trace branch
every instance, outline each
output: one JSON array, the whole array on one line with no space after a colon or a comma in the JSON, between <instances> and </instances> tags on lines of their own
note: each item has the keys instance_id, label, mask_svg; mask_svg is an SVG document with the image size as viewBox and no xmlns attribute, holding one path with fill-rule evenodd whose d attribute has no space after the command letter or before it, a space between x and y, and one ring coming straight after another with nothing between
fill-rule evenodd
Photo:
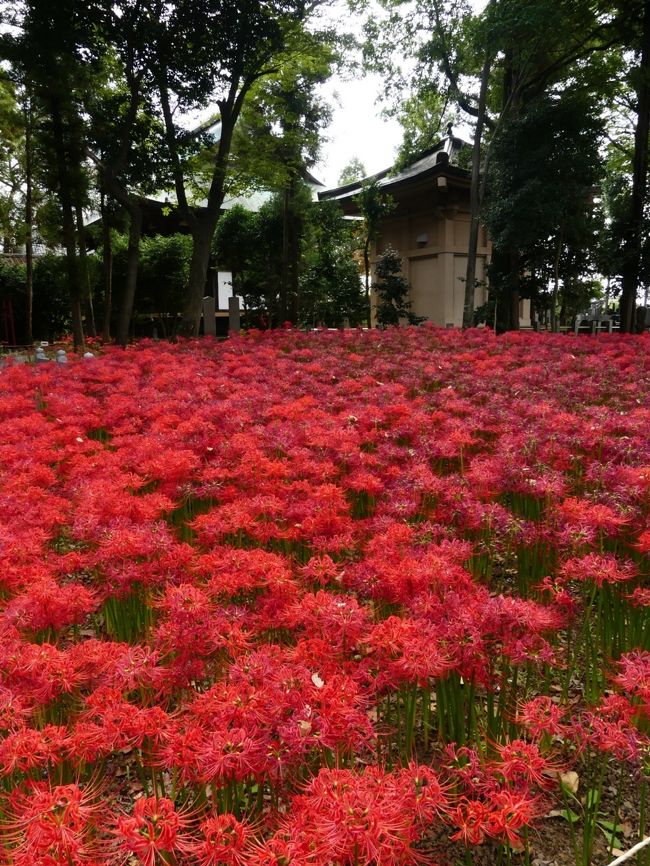
<instances>
[{"instance_id":1,"label":"branch","mask_svg":"<svg viewBox=\"0 0 650 866\"><path fill-rule=\"evenodd\" d=\"M525 89L531 88L538 84L543 85L553 73L567 66L571 63L588 56L597 51L605 51L614 45L619 41L617 35L612 35L609 40L597 45L590 44L596 37L612 29L617 23L618 18L612 21L603 23L593 29L566 53L558 58L552 63L527 82Z\"/></svg>"},{"instance_id":2,"label":"branch","mask_svg":"<svg viewBox=\"0 0 650 866\"><path fill-rule=\"evenodd\" d=\"M189 225L193 227L196 221L196 217L190 209L188 203L185 188L184 175L178 152L176 132L169 100L169 94L165 77L166 70L162 69L158 84L165 125L166 140L170 153L173 174L178 205Z\"/></svg>"},{"instance_id":3,"label":"branch","mask_svg":"<svg viewBox=\"0 0 650 866\"><path fill-rule=\"evenodd\" d=\"M139 206L144 196L141 192L132 193L118 180L112 168L105 163L88 147L86 147L86 154L99 170L103 181L107 189L116 200L121 204L131 213L133 208Z\"/></svg>"},{"instance_id":4,"label":"branch","mask_svg":"<svg viewBox=\"0 0 650 866\"><path fill-rule=\"evenodd\" d=\"M433 4L435 13L435 24L439 39L442 56L442 61L445 74L450 84L450 88L453 93L458 104L466 113L474 117L479 117L479 112L478 108L472 105L468 96L461 91L458 80L458 76L452 68L451 60L447 45L446 34L442 25L442 18L439 4L439 0L433 0ZM483 116L483 123L491 130L494 128L494 122L486 112Z\"/></svg>"},{"instance_id":5,"label":"branch","mask_svg":"<svg viewBox=\"0 0 650 866\"><path fill-rule=\"evenodd\" d=\"M617 140L612 137L609 133L605 132L605 136L611 145L620 152L632 160L634 154L634 150L626 147Z\"/></svg>"}]
</instances>

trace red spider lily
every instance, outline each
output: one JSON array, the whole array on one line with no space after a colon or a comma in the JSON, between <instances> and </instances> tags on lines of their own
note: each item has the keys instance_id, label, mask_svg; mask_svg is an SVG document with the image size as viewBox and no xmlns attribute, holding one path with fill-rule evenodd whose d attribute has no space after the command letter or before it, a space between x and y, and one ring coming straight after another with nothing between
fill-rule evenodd
<instances>
[{"instance_id":1,"label":"red spider lily","mask_svg":"<svg viewBox=\"0 0 650 866\"><path fill-rule=\"evenodd\" d=\"M143 866L155 866L172 863L176 853L182 853L192 851L193 841L186 829L189 824L188 816L176 811L173 802L167 798L143 797L135 801L132 816L122 815L118 816L112 831L118 852L125 856L134 855Z\"/></svg>"},{"instance_id":2,"label":"red spider lily","mask_svg":"<svg viewBox=\"0 0 650 866\"><path fill-rule=\"evenodd\" d=\"M23 773L36 768L43 768L50 764L55 765L62 760L70 742L67 728L61 726L47 725L40 730L22 726L10 733L0 741L0 772L7 775L17 772Z\"/></svg>"},{"instance_id":3,"label":"red spider lily","mask_svg":"<svg viewBox=\"0 0 650 866\"><path fill-rule=\"evenodd\" d=\"M591 553L581 557L567 560L560 569L559 575L562 582L574 580L582 582L590 582L600 587L605 583L614 584L628 582L634 579L638 573L637 567L630 561L623 561L611 554L600 555Z\"/></svg>"},{"instance_id":4,"label":"red spider lily","mask_svg":"<svg viewBox=\"0 0 650 866\"><path fill-rule=\"evenodd\" d=\"M73 866L90 866L101 851L101 836L99 828L109 816L98 801L98 793L91 784L84 789L75 784L57 786L52 788L43 783L32 782L26 791L15 792L11 798L7 820L2 827L4 840L11 850L11 862L20 866L52 866L61 862Z\"/></svg>"},{"instance_id":5,"label":"red spider lily","mask_svg":"<svg viewBox=\"0 0 650 866\"><path fill-rule=\"evenodd\" d=\"M518 790L527 790L533 787L543 788L551 786L554 782L552 776L557 776L557 767L546 757L541 754L538 745L518 739L509 742L503 745L496 745L496 749L499 755L499 760L493 763L493 772L499 775L508 783Z\"/></svg>"},{"instance_id":6,"label":"red spider lily","mask_svg":"<svg viewBox=\"0 0 650 866\"><path fill-rule=\"evenodd\" d=\"M583 713L574 723L574 734L577 744L582 748L590 746L597 751L611 754L620 760L638 764L641 754L647 752L649 743L647 735L641 733L633 722L638 709L624 697L617 695L611 695L602 700L595 710Z\"/></svg>"},{"instance_id":7,"label":"red spider lily","mask_svg":"<svg viewBox=\"0 0 650 866\"><path fill-rule=\"evenodd\" d=\"M240 782L249 777L261 778L269 767L267 758L268 744L267 738L261 731L254 734L244 729L234 729L211 733L197 755L201 778L208 782L224 785L234 781Z\"/></svg>"},{"instance_id":8,"label":"red spider lily","mask_svg":"<svg viewBox=\"0 0 650 866\"><path fill-rule=\"evenodd\" d=\"M199 828L201 838L192 844L189 849L198 866L241 866L246 860L245 850L251 838L250 829L231 814L228 813L206 819L200 823Z\"/></svg>"},{"instance_id":9,"label":"red spider lily","mask_svg":"<svg viewBox=\"0 0 650 866\"><path fill-rule=\"evenodd\" d=\"M379 688L394 687L406 682L427 683L430 679L444 676L449 673L453 665L443 646L438 645L436 629L424 620L390 617L380 623L371 631L366 640L369 651L374 654L372 664L378 668L377 682Z\"/></svg>"},{"instance_id":10,"label":"red spider lily","mask_svg":"<svg viewBox=\"0 0 650 866\"><path fill-rule=\"evenodd\" d=\"M344 653L353 648L369 628L371 616L370 610L361 608L356 599L349 596L335 595L329 592L321 591L314 594L305 594L290 605L285 616L286 625L293 630L299 627L304 628L311 635L322 637L330 643L334 649Z\"/></svg>"},{"instance_id":11,"label":"red spider lily","mask_svg":"<svg viewBox=\"0 0 650 866\"><path fill-rule=\"evenodd\" d=\"M367 768L363 774L357 774L346 771L323 771L308 785L304 794L296 798L289 826L292 839L304 840L303 847L313 846L323 863L329 860L355 861L360 864L382 863L391 864L404 864L418 862L418 856L412 845L424 831L425 824L419 824L412 810L418 787L413 771L396 776L384 773L376 768ZM423 814L429 814L444 806L444 795L438 786Z\"/></svg>"},{"instance_id":12,"label":"red spider lily","mask_svg":"<svg viewBox=\"0 0 650 866\"><path fill-rule=\"evenodd\" d=\"M591 532L599 532L608 535L615 535L630 522L628 518L617 513L607 505L591 502L573 497L569 497L558 506L558 518L563 521L575 531L583 530L588 538Z\"/></svg>"},{"instance_id":13,"label":"red spider lily","mask_svg":"<svg viewBox=\"0 0 650 866\"><path fill-rule=\"evenodd\" d=\"M517 723L525 727L533 737L538 738L545 735L556 736L562 736L568 729L565 711L548 696L542 695L523 704L519 708L516 719Z\"/></svg>"},{"instance_id":14,"label":"red spider lily","mask_svg":"<svg viewBox=\"0 0 650 866\"><path fill-rule=\"evenodd\" d=\"M614 337L590 341L552 335L459 333L426 327L385 331L254 334L225 342L189 341L170 346L145 342L124 352L109 347L89 365L72 361L65 371L11 368L0 371L0 762L11 821L39 789L29 778L86 778L90 771L107 775L100 802L115 830L111 845L103 845L94 814L70 835L69 860L105 866L128 858L192 864L409 864L426 856L415 846L433 828L447 824L458 841L521 844L522 831L542 812L544 790L558 771L545 749L552 738L597 764L612 755L637 769L647 750L647 658L633 643L647 635L647 572L650 453L646 338ZM584 581L607 628L607 602L625 625L612 639L617 693L571 713L551 700L584 660L574 624ZM179 802L228 803L259 812L260 841L232 815L190 817L144 798L131 817L136 772L158 775ZM466 747L414 752L427 764L386 771L383 763L396 755L405 721L434 742L442 703L455 700ZM511 712L531 739L488 743L481 716L490 705L502 733ZM5 859L21 866L40 861L23 824L15 824ZM515 574L541 586L543 601L517 595ZM29 818L36 834L66 808ZM119 801L124 834L110 816ZM115 641L119 617L130 627ZM41 866L56 866L46 851Z\"/></svg>"},{"instance_id":15,"label":"red spider lily","mask_svg":"<svg viewBox=\"0 0 650 866\"><path fill-rule=\"evenodd\" d=\"M638 537L635 545L643 554L650 554L650 529L645 529Z\"/></svg>"},{"instance_id":16,"label":"red spider lily","mask_svg":"<svg viewBox=\"0 0 650 866\"><path fill-rule=\"evenodd\" d=\"M541 801L539 797L532 797L524 793L515 793L508 790L495 791L491 796L489 805L490 811L486 825L486 833L491 837L500 841L507 841L513 848L523 848L522 839L518 831L530 825L534 820L542 815L544 811L541 807Z\"/></svg>"},{"instance_id":17,"label":"red spider lily","mask_svg":"<svg viewBox=\"0 0 650 866\"><path fill-rule=\"evenodd\" d=\"M342 569L326 554L323 555L311 557L307 564L300 569L301 574L307 581L322 586L338 582L342 579L343 575Z\"/></svg>"},{"instance_id":18,"label":"red spider lily","mask_svg":"<svg viewBox=\"0 0 650 866\"><path fill-rule=\"evenodd\" d=\"M43 579L38 582L31 583L27 591L15 596L6 607L4 613L6 620L21 629L36 632L51 628L56 630L82 622L89 613L96 609L98 603L95 594L82 585L73 583L61 585L50 579Z\"/></svg>"},{"instance_id":19,"label":"red spider lily","mask_svg":"<svg viewBox=\"0 0 650 866\"><path fill-rule=\"evenodd\" d=\"M646 703L650 703L650 652L637 650L632 652L624 654L619 661L620 672L613 680L627 692L642 698Z\"/></svg>"},{"instance_id":20,"label":"red spider lily","mask_svg":"<svg viewBox=\"0 0 650 866\"><path fill-rule=\"evenodd\" d=\"M489 826L490 809L486 804L479 800L462 798L449 814L450 823L459 829L449 837L454 841L460 841L466 845L478 845L484 842Z\"/></svg>"}]
</instances>

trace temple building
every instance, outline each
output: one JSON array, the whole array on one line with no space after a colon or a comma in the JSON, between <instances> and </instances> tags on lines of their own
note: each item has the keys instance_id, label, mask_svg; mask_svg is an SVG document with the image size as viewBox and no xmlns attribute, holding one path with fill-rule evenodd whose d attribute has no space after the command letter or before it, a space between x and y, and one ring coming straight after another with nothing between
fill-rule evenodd
<instances>
[{"instance_id":1,"label":"temple building","mask_svg":"<svg viewBox=\"0 0 650 866\"><path fill-rule=\"evenodd\" d=\"M381 221L378 241L371 253L371 263L389 246L397 250L403 259L403 274L411 286L410 302L413 313L443 327L458 327L462 325L470 218L470 172L458 163L469 163L471 145L454 136L449 135L425 152L412 164L394 173L388 169L366 180L376 180L383 191L391 196L395 204L393 211ZM364 182L360 180L341 187L320 192L319 200L337 200L346 216L360 217L357 197ZM485 230L480 227L476 269L475 309L486 303L488 292L484 274L492 249ZM520 326L530 326L530 301L522 301Z\"/></svg>"}]
</instances>

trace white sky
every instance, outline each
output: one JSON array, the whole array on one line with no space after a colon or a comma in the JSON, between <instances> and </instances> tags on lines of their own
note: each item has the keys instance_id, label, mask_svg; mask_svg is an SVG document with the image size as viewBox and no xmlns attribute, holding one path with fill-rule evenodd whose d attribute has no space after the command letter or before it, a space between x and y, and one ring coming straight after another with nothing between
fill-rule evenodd
<instances>
[{"instance_id":1,"label":"white sky","mask_svg":"<svg viewBox=\"0 0 650 866\"><path fill-rule=\"evenodd\" d=\"M382 79L376 75L362 76L360 72L356 79L349 81L335 78L325 86L324 92L333 108L333 120L324 133L326 140L322 148L320 161L311 172L329 188L337 186L341 171L356 155L371 175L392 165L403 136L398 120L382 118L381 96L383 87ZM362 18L351 16L344 1L339 0L339 15L345 18L345 29L361 32ZM473 7L479 12L486 4L487 0L471 0Z\"/></svg>"},{"instance_id":2,"label":"white sky","mask_svg":"<svg viewBox=\"0 0 650 866\"><path fill-rule=\"evenodd\" d=\"M402 138L401 127L395 119L385 119L380 116L381 106L378 102L381 91L382 82L378 76L373 75L347 82L335 81L326 91L333 108L333 120L325 132L326 140L322 148L322 159L312 171L315 176L328 187L336 186L342 169L356 156L362 161L368 174L373 174L392 165Z\"/></svg>"}]
</instances>

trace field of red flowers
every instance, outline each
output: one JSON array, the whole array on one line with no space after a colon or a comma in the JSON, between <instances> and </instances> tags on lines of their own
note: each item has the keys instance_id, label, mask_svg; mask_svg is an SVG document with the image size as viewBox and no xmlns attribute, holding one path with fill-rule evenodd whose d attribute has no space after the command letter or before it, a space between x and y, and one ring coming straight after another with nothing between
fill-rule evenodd
<instances>
[{"instance_id":1,"label":"field of red flowers","mask_svg":"<svg viewBox=\"0 0 650 866\"><path fill-rule=\"evenodd\" d=\"M606 864L646 833L650 794L650 340L640 337L496 336L421 328L373 332L271 333L173 346L148 343L66 365L14 366L0 371L0 859L2 866L142 864L146 866L390 866L400 864Z\"/></svg>"}]
</instances>

